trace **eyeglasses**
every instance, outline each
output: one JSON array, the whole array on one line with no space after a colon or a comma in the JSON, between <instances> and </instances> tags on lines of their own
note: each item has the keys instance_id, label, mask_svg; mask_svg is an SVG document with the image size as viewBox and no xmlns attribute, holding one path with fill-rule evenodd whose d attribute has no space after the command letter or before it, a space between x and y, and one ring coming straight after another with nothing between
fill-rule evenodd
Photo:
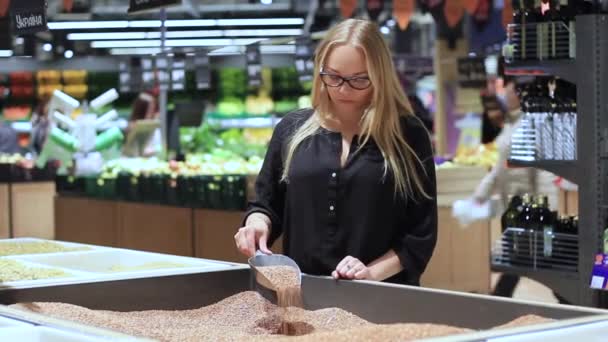
<instances>
[{"instance_id":1,"label":"eyeglasses","mask_svg":"<svg viewBox=\"0 0 608 342\"><path fill-rule=\"evenodd\" d=\"M364 76L343 77L339 75L325 72L321 71L320 74L322 82L327 86L332 87L338 87L342 86L346 81L351 88L358 90L365 90L371 86L371 81L368 77Z\"/></svg>"}]
</instances>

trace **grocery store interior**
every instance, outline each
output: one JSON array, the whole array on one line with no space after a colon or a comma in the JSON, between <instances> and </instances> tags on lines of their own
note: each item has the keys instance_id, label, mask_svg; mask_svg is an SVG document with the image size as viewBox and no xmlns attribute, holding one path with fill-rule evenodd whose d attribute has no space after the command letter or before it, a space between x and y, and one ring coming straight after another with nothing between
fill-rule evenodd
<instances>
[{"instance_id":1,"label":"grocery store interior","mask_svg":"<svg viewBox=\"0 0 608 342\"><path fill-rule=\"evenodd\" d=\"M295 340L300 341L573 341L603 341L608 333L608 67L608 0L111 0L0 0L0 341L102 341L106 340L219 341ZM396 284L371 277L378 264L357 255L341 255L333 273L308 272L324 246L301 252L313 235L332 230L331 222L291 236L286 222L270 247L273 254L264 253L259 230L249 230L259 217L247 211L269 195L268 181L275 149L269 148L276 126L305 111L321 110L314 97L315 86L357 92L353 82L366 82L380 98L384 93L373 86L378 78L329 73L314 61L333 28L351 18L370 22L388 48L393 65L388 69L406 96L422 132L428 131L435 165L436 212L426 228L437 233L427 261L417 252L425 241L401 253L387 248L402 271L422 263L420 284ZM296 204L287 179L272 178L284 186L277 205L289 212L318 213L298 206L324 207L326 198ZM271 238L279 214L257 209ZM354 259L370 275L359 277L339 269ZM373 213L381 203L371 196L354 199ZM255 255L244 253L239 243L250 232ZM415 241L412 218L405 217L405 234ZM381 235L384 228L365 221L368 229ZM359 249L369 248L378 239L372 234ZM332 193L328 196L349 196L347 189Z\"/></svg>"}]
</instances>

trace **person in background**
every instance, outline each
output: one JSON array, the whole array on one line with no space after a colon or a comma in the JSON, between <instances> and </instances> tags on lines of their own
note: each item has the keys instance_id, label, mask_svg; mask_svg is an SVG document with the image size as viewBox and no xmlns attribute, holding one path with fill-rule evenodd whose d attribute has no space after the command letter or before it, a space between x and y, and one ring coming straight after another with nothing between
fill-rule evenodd
<instances>
[{"instance_id":1,"label":"person in background","mask_svg":"<svg viewBox=\"0 0 608 342\"><path fill-rule=\"evenodd\" d=\"M495 140L498 153L497 162L482 180L474 192L473 197L478 204L488 201L496 190L500 193L503 208L507 208L509 195L521 195L525 193L537 193L539 178L553 176L548 173L540 173L531 168L519 169L510 169L507 164L510 153L511 137L518 127L523 114L521 110L521 102L516 90L516 79L505 77L504 82L505 93L499 108L488 108L488 119L494 127L500 128ZM492 295L506 297L512 297L521 277L515 274L503 273L495 286ZM560 303L569 303L557 293L553 293ZM490 86L490 95L494 94L492 88Z\"/></svg>"},{"instance_id":2,"label":"person in background","mask_svg":"<svg viewBox=\"0 0 608 342\"><path fill-rule=\"evenodd\" d=\"M10 126L6 123L5 123L0 120L0 153L13 154L18 153L22 150L19 145L17 132Z\"/></svg>"},{"instance_id":3,"label":"person in background","mask_svg":"<svg viewBox=\"0 0 608 342\"><path fill-rule=\"evenodd\" d=\"M413 112L398 80L389 50L376 24L365 20L347 19L330 30L316 51L312 96L313 108L289 113L275 128L256 186L256 200L250 203L241 227L235 235L235 245L241 253L251 257L258 249L263 253L272 254L268 247L283 234L283 252L295 260L304 273L347 279L363 279L417 285L434 251L437 235L437 213L435 167L429 133Z\"/></svg>"},{"instance_id":4,"label":"person in background","mask_svg":"<svg viewBox=\"0 0 608 342\"><path fill-rule=\"evenodd\" d=\"M48 115L48 111L49 99L47 98L45 99L41 99L36 107L32 113L31 122L32 126L30 138L31 149L33 150L35 154L40 154L43 148L47 138L49 131L50 127L50 123Z\"/></svg>"},{"instance_id":5,"label":"person in background","mask_svg":"<svg viewBox=\"0 0 608 342\"><path fill-rule=\"evenodd\" d=\"M128 134L130 130L132 130L137 121L142 120L157 120L159 116L157 97L155 95L154 91L149 92L144 92L140 93L133 103L128 125L125 133ZM161 151L162 147L161 130L156 128L150 136L148 141L142 153L141 157L149 157L157 155Z\"/></svg>"}]
</instances>

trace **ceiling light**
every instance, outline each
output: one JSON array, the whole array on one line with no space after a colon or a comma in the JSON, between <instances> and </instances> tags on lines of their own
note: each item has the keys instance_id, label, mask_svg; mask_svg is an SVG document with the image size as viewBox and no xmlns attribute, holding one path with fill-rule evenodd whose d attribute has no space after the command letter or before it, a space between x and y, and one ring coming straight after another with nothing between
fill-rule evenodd
<instances>
[{"instance_id":1,"label":"ceiling light","mask_svg":"<svg viewBox=\"0 0 608 342\"><path fill-rule=\"evenodd\" d=\"M166 21L166 26L169 27L199 27L203 26L207 27L212 26L217 26L216 20L212 19L194 19L190 20L170 20Z\"/></svg>"},{"instance_id":2,"label":"ceiling light","mask_svg":"<svg viewBox=\"0 0 608 342\"><path fill-rule=\"evenodd\" d=\"M302 35L303 31L302 29L269 29L265 30L259 29L253 30L225 30L223 35L232 37L237 36L297 36Z\"/></svg>"},{"instance_id":3,"label":"ceiling light","mask_svg":"<svg viewBox=\"0 0 608 342\"><path fill-rule=\"evenodd\" d=\"M249 39L174 39L165 41L165 46L170 47L206 46L219 46L242 45L246 45L261 41L264 39L251 38ZM161 40L105 40L103 41L94 41L91 43L91 47L96 48L118 48L141 47L161 47Z\"/></svg>"},{"instance_id":4,"label":"ceiling light","mask_svg":"<svg viewBox=\"0 0 608 342\"><path fill-rule=\"evenodd\" d=\"M255 19L217 19L217 25L222 26L265 26L288 25L304 25L304 19L300 18L257 18Z\"/></svg>"},{"instance_id":5,"label":"ceiling light","mask_svg":"<svg viewBox=\"0 0 608 342\"><path fill-rule=\"evenodd\" d=\"M119 28L129 28L129 21L73 21L71 22L49 22L47 27L51 30L79 29L96 29Z\"/></svg>"},{"instance_id":6,"label":"ceiling light","mask_svg":"<svg viewBox=\"0 0 608 342\"><path fill-rule=\"evenodd\" d=\"M295 45L260 45L260 52L263 54L295 54ZM245 53L243 46L227 46L222 48L216 49L208 53L211 56L215 56L238 55Z\"/></svg>"},{"instance_id":7,"label":"ceiling light","mask_svg":"<svg viewBox=\"0 0 608 342\"><path fill-rule=\"evenodd\" d=\"M390 29L386 26L382 26L380 29L381 33L385 34L386 35L390 34Z\"/></svg>"},{"instance_id":8,"label":"ceiling light","mask_svg":"<svg viewBox=\"0 0 608 342\"><path fill-rule=\"evenodd\" d=\"M170 31L165 33L166 39L177 38L219 37L259 37L282 36L298 36L303 33L303 29L273 29L263 30L259 29L249 30L213 30L179 31ZM68 40L116 40L139 39L161 39L161 32L96 32L94 33L70 33L66 36Z\"/></svg>"},{"instance_id":9,"label":"ceiling light","mask_svg":"<svg viewBox=\"0 0 608 342\"><path fill-rule=\"evenodd\" d=\"M73 51L71 50L66 50L64 53L64 57L68 59L72 58L74 55Z\"/></svg>"},{"instance_id":10,"label":"ceiling light","mask_svg":"<svg viewBox=\"0 0 608 342\"><path fill-rule=\"evenodd\" d=\"M46 44L43 44L43 50L46 52L51 52L53 47L52 44L48 43L44 43Z\"/></svg>"},{"instance_id":11,"label":"ceiling light","mask_svg":"<svg viewBox=\"0 0 608 342\"><path fill-rule=\"evenodd\" d=\"M11 50L0 50L0 57L11 57L13 55L13 51Z\"/></svg>"},{"instance_id":12,"label":"ceiling light","mask_svg":"<svg viewBox=\"0 0 608 342\"><path fill-rule=\"evenodd\" d=\"M261 0L260 2L265 5L269 5L272 4L273 1L271 0Z\"/></svg>"},{"instance_id":13,"label":"ceiling light","mask_svg":"<svg viewBox=\"0 0 608 342\"><path fill-rule=\"evenodd\" d=\"M159 48L112 48L114 49L110 49L109 53L112 55L153 55L161 53L161 49Z\"/></svg>"},{"instance_id":14,"label":"ceiling light","mask_svg":"<svg viewBox=\"0 0 608 342\"><path fill-rule=\"evenodd\" d=\"M276 26L303 25L305 21L301 18L260 18L256 19L200 19L178 20L165 20L165 27L200 27L223 26ZM87 30L94 29L127 28L157 28L161 26L161 20L142 20L124 21L77 21L55 22L49 22L48 26L50 30L74 30L83 29Z\"/></svg>"}]
</instances>

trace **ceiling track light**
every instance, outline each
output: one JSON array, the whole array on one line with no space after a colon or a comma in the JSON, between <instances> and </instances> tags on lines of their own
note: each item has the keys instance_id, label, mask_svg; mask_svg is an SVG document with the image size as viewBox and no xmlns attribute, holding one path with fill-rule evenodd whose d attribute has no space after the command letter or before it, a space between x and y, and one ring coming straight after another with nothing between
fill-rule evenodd
<instances>
[{"instance_id":1,"label":"ceiling track light","mask_svg":"<svg viewBox=\"0 0 608 342\"><path fill-rule=\"evenodd\" d=\"M251 19L188 19L184 20L172 19L165 21L165 27L199 27L238 26L286 26L303 25L305 21L301 18L255 18ZM51 30L83 30L120 28L124 29L129 28L159 28L162 24L160 20L133 20L131 21L119 20L117 21L76 21L54 22L49 22L47 27Z\"/></svg>"}]
</instances>

